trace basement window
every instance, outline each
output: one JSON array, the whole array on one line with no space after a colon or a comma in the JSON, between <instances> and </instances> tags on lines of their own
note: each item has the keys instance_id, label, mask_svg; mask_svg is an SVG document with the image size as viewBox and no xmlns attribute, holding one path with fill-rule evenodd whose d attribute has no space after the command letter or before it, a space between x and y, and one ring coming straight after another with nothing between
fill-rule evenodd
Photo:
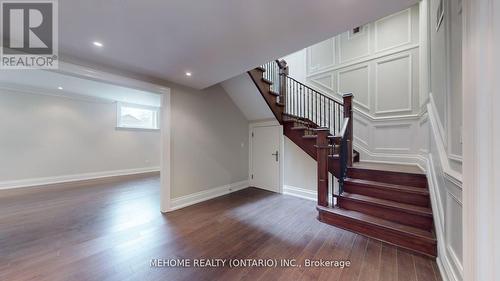
<instances>
[{"instance_id":1,"label":"basement window","mask_svg":"<svg viewBox=\"0 0 500 281\"><path fill-rule=\"evenodd\" d=\"M138 129L157 130L159 129L159 108L150 106L122 103L117 103L117 127L120 128Z\"/></svg>"}]
</instances>

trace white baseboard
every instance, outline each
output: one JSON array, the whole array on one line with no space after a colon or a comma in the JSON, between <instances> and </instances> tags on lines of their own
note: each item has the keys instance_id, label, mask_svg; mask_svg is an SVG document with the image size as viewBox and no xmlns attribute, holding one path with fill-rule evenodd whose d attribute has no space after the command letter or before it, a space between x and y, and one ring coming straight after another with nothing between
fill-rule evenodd
<instances>
[{"instance_id":1,"label":"white baseboard","mask_svg":"<svg viewBox=\"0 0 500 281\"><path fill-rule=\"evenodd\" d=\"M172 211L176 210L195 204L208 200L221 196L244 189L249 187L249 183L248 179L243 181L237 182L217 187L187 195L176 198L171 199L170 205L170 209L167 211Z\"/></svg>"},{"instance_id":2,"label":"white baseboard","mask_svg":"<svg viewBox=\"0 0 500 281\"><path fill-rule=\"evenodd\" d=\"M160 171L160 167L149 167L145 168L128 169L99 172L77 174L60 176L25 179L20 180L4 181L0 182L0 190L19 188L31 187L47 185L63 183L80 181L89 180L112 177L130 175L147 173Z\"/></svg>"},{"instance_id":3,"label":"white baseboard","mask_svg":"<svg viewBox=\"0 0 500 281\"><path fill-rule=\"evenodd\" d=\"M284 185L283 190L283 194L288 195L289 195L305 199L315 201L317 201L317 191L315 190L306 189L287 185Z\"/></svg>"}]
</instances>

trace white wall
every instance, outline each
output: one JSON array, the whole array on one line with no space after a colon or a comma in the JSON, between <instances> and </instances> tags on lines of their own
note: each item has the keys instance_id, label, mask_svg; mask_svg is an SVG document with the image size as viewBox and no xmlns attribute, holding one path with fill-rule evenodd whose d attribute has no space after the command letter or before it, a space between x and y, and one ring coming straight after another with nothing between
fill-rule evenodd
<instances>
[{"instance_id":1,"label":"white wall","mask_svg":"<svg viewBox=\"0 0 500 281\"><path fill-rule=\"evenodd\" d=\"M6 188L27 183L43 183L45 178L60 177L92 173L105 174L112 174L118 171L136 171L154 169L158 170L159 166L160 135L159 131L123 130L116 129L116 104L106 101L74 99L57 96L34 94L19 91L0 89L0 187ZM54 95L63 95L60 91Z\"/></svg>"},{"instance_id":2,"label":"white wall","mask_svg":"<svg viewBox=\"0 0 500 281\"><path fill-rule=\"evenodd\" d=\"M438 262L446 278L452 280L463 280L462 217L462 148L461 138L462 116L462 90L461 27L462 17L461 0L443 0L444 12L444 19L438 30L436 30L436 15L440 0L427 0L427 4L429 17L428 28L430 78L429 89L429 98L427 107L431 124L429 154L427 155L429 159L428 175L432 183L431 190L434 195L434 203L435 223L438 237L439 257Z\"/></svg>"},{"instance_id":3,"label":"white wall","mask_svg":"<svg viewBox=\"0 0 500 281\"><path fill-rule=\"evenodd\" d=\"M443 131L442 137L449 158L451 167L457 172L461 172L462 152L461 136L462 124L462 88L461 83L462 79L461 54L461 35L462 31L461 0L444 0L445 13L444 20L437 32L436 27L435 15L440 1L433 0L429 2L431 19L430 26L430 66L431 70L430 81L430 91L433 95L435 107L438 113L438 124Z\"/></svg>"},{"instance_id":4,"label":"white wall","mask_svg":"<svg viewBox=\"0 0 500 281\"><path fill-rule=\"evenodd\" d=\"M362 31L353 35L351 30L283 58L288 62L291 76L339 100L343 93L350 92L354 93L354 129L355 147L361 154L361 160L372 161L423 164L421 157L422 140L417 131L420 126L421 111L420 102L420 69L419 65L420 47L419 6L417 5L360 27Z\"/></svg>"},{"instance_id":5,"label":"white wall","mask_svg":"<svg viewBox=\"0 0 500 281\"><path fill-rule=\"evenodd\" d=\"M462 118L461 59L461 13L460 0L444 0L445 14L441 27L436 31L436 17L438 0L424 0L418 5L364 26L361 34L355 35L347 32L290 55L284 58L288 63L291 75L313 87L337 99L345 92L354 92L354 129L355 147L361 154L361 160L418 164L422 169L426 170L430 186L439 250L438 263L446 280L462 280L462 235L461 130ZM308 169L309 156L298 154L292 146L285 146L285 153L291 155L294 163L285 166L285 182L292 182L305 188L313 182L315 174L312 169ZM302 180L297 180L293 175L309 170Z\"/></svg>"}]
</instances>

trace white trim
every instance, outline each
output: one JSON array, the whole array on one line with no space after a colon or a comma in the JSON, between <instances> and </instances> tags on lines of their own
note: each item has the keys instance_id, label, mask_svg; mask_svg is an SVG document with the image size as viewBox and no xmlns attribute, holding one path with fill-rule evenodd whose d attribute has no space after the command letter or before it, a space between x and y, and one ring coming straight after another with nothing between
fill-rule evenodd
<instances>
[{"instance_id":1,"label":"white trim","mask_svg":"<svg viewBox=\"0 0 500 281\"><path fill-rule=\"evenodd\" d=\"M361 31L353 35L351 34L353 29L351 29L344 33L347 33L347 39L348 41L358 37L365 36L369 39L366 40L366 46L367 52L361 55L346 59L341 59L343 58L342 53L342 33L340 36L336 36L339 40L338 48L339 52L339 63L342 64L348 63L348 62L365 58L370 56L370 43L371 31L370 24L367 24L360 26ZM366 30L366 35L365 33Z\"/></svg>"},{"instance_id":2,"label":"white trim","mask_svg":"<svg viewBox=\"0 0 500 281\"><path fill-rule=\"evenodd\" d=\"M48 177L34 178L18 180L4 181L0 182L0 190L4 190L18 188L22 188L40 186L56 184L89 180L104 178L138 174L156 172L160 172L160 167L148 167L146 168L141 168L129 169L106 171L100 172L96 172L77 174L58 176Z\"/></svg>"},{"instance_id":3,"label":"white trim","mask_svg":"<svg viewBox=\"0 0 500 281\"><path fill-rule=\"evenodd\" d=\"M390 164L405 165L416 165L424 171L426 170L424 158L418 154L406 154L408 153L403 154L381 153L373 152L364 147L361 146L354 143L354 149L361 153L362 153L361 158L361 162L374 163Z\"/></svg>"},{"instance_id":4,"label":"white trim","mask_svg":"<svg viewBox=\"0 0 500 281\"><path fill-rule=\"evenodd\" d=\"M374 65L375 67L374 73L375 77L375 85L374 90L375 104L374 113L379 114L409 112L413 112L413 82L412 84L413 77L413 73L412 69L413 65L413 57L411 53L408 53L396 56L391 56L385 59L376 61ZM379 91L378 87L379 83L379 71L378 67L382 64L399 60L404 58L408 58L408 106L405 108L386 110L379 110L379 97L378 99Z\"/></svg>"},{"instance_id":5,"label":"white trim","mask_svg":"<svg viewBox=\"0 0 500 281\"><path fill-rule=\"evenodd\" d=\"M116 105L116 128L123 129L130 129L153 130L160 130L160 109L159 107L144 105L130 103L122 102L117 102ZM135 108L140 109L149 110L153 112L154 116L153 115L154 120L153 120L155 127L151 128L147 127L141 127L127 126L123 124L121 113L123 107Z\"/></svg>"},{"instance_id":6,"label":"white trim","mask_svg":"<svg viewBox=\"0 0 500 281\"><path fill-rule=\"evenodd\" d=\"M427 112L425 110L420 112L421 113L413 114L398 115L390 116L374 116L369 113L362 110L356 107L353 107L354 114L354 118L357 119L358 114L374 122L394 121L411 120L418 119L423 116ZM343 102L342 98L342 93L338 93L330 94L332 93L322 91L321 87L323 87L317 82L313 80L309 80L308 86L317 91L324 92L325 95L342 104Z\"/></svg>"},{"instance_id":7,"label":"white trim","mask_svg":"<svg viewBox=\"0 0 500 281\"><path fill-rule=\"evenodd\" d=\"M374 45L374 49L375 53L377 53L391 50L401 46L403 46L411 43L412 39L412 18L411 7L407 9L385 17L374 22L374 38L375 40ZM398 16L403 13L407 13L407 17L408 25L407 35L408 37L406 42L399 43L399 44L387 47L382 49L378 49L378 24L382 21Z\"/></svg>"},{"instance_id":8,"label":"white trim","mask_svg":"<svg viewBox=\"0 0 500 281\"><path fill-rule=\"evenodd\" d=\"M161 96L160 120L161 142L160 150L161 174L160 199L160 206L161 212L165 212L169 211L171 204L171 117L171 99L170 88Z\"/></svg>"},{"instance_id":9,"label":"white trim","mask_svg":"<svg viewBox=\"0 0 500 281\"><path fill-rule=\"evenodd\" d=\"M430 121L432 133L434 134L435 141L437 145L437 149L440 159L440 160L444 173L454 179L454 181L462 183L462 174L454 170L450 167L448 155L447 155L444 141L440 134L442 133L440 128L438 119L437 114L433 105L433 101L432 94L430 94L430 103L427 105L428 115ZM461 189L461 183L460 186Z\"/></svg>"},{"instance_id":10,"label":"white trim","mask_svg":"<svg viewBox=\"0 0 500 281\"><path fill-rule=\"evenodd\" d=\"M321 72L326 71L332 67L335 66L336 62L336 55L335 37L325 40L307 48L306 51L306 76L308 76L312 74ZM320 43L322 43L329 40L330 40L332 45L332 60L331 64L321 67L316 66L316 67L311 66L312 56L311 58L312 47Z\"/></svg>"},{"instance_id":11,"label":"white trim","mask_svg":"<svg viewBox=\"0 0 500 281\"><path fill-rule=\"evenodd\" d=\"M244 189L249 187L249 181L247 180L237 182L209 189L180 197L171 199L169 211L173 211L208 200L228 194L234 192Z\"/></svg>"},{"instance_id":12,"label":"white trim","mask_svg":"<svg viewBox=\"0 0 500 281\"><path fill-rule=\"evenodd\" d=\"M461 265L453 250L448 246L448 242L445 233L445 227L444 206L443 208L440 192L437 190L439 185L436 176L437 172L435 169L434 161L430 153L426 159L428 168L427 171L427 176L433 213L434 222L438 244L438 256L436 260L443 280L458 281L463 279L462 274L463 270Z\"/></svg>"},{"instance_id":13,"label":"white trim","mask_svg":"<svg viewBox=\"0 0 500 281\"><path fill-rule=\"evenodd\" d=\"M429 107L430 108L431 108L435 116L434 118L436 123L437 135L441 140L445 148L446 148L447 140L447 134L445 134L445 132L443 124L438 114L438 112L433 95L432 93L429 93L429 102L427 106L428 107L427 111L430 111Z\"/></svg>"},{"instance_id":14,"label":"white trim","mask_svg":"<svg viewBox=\"0 0 500 281\"><path fill-rule=\"evenodd\" d=\"M356 99L353 99L353 102L361 107L362 107L368 111L370 111L371 97L371 83L370 79L371 75L371 69L369 64L363 64L352 67L343 69L336 72L337 88L337 93L341 93L341 74L343 74L362 69L367 69L367 102L369 104L365 104ZM321 83L315 82L319 84ZM332 75L333 77L333 72Z\"/></svg>"},{"instance_id":15,"label":"white trim","mask_svg":"<svg viewBox=\"0 0 500 281\"><path fill-rule=\"evenodd\" d=\"M283 194L301 198L313 201L317 201L317 191L315 190L306 189L292 186L288 185L284 185L283 190Z\"/></svg>"},{"instance_id":16,"label":"white trim","mask_svg":"<svg viewBox=\"0 0 500 281\"><path fill-rule=\"evenodd\" d=\"M71 63L59 61L59 69L41 70L44 71L49 71L73 76L92 80L99 81L144 91L160 94L170 93L170 89L167 87L119 75L97 69Z\"/></svg>"},{"instance_id":17,"label":"white trim","mask_svg":"<svg viewBox=\"0 0 500 281\"><path fill-rule=\"evenodd\" d=\"M279 150L279 183L278 190L279 188L279 193L283 193L284 185L284 163L285 163L284 159L285 155L284 150L284 139L283 126L281 126L277 120L265 120L253 122L249 124L249 156L248 175L250 186L252 183L252 173L253 175L252 165L253 161L252 152L253 147L252 142L252 133L254 128L258 127L262 127L279 126L280 131Z\"/></svg>"},{"instance_id":18,"label":"white trim","mask_svg":"<svg viewBox=\"0 0 500 281\"><path fill-rule=\"evenodd\" d=\"M320 75L326 72L332 72L341 69L351 67L358 64L367 63L375 60L405 52L408 52L414 49L420 48L418 44L412 44L410 45L380 53L376 53L367 57L361 59L349 60L348 62L328 67L329 68L322 69L314 72L310 72L306 73L306 78L308 79L314 76Z\"/></svg>"}]
</instances>

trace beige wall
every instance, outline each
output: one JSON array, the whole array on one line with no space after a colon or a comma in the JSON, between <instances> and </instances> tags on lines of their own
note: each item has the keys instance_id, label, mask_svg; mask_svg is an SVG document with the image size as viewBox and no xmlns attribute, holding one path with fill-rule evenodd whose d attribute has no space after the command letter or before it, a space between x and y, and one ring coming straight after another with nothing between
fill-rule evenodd
<instances>
[{"instance_id":1,"label":"beige wall","mask_svg":"<svg viewBox=\"0 0 500 281\"><path fill-rule=\"evenodd\" d=\"M315 160L308 155L299 147L285 136L284 141L284 185L287 186L315 191L317 190L317 165Z\"/></svg>"},{"instance_id":2,"label":"beige wall","mask_svg":"<svg viewBox=\"0 0 500 281\"><path fill-rule=\"evenodd\" d=\"M114 102L91 100L85 100L7 90L0 90L0 187L4 182L20 181L39 178L56 177L132 169L159 168L160 135L159 131L130 130L116 129L116 106Z\"/></svg>"},{"instance_id":3,"label":"beige wall","mask_svg":"<svg viewBox=\"0 0 500 281\"><path fill-rule=\"evenodd\" d=\"M171 89L171 99L172 121L171 132L172 136L171 143L171 197L175 198L248 179L248 122L221 86L217 85L200 91L185 87L173 85L168 85Z\"/></svg>"}]
</instances>

